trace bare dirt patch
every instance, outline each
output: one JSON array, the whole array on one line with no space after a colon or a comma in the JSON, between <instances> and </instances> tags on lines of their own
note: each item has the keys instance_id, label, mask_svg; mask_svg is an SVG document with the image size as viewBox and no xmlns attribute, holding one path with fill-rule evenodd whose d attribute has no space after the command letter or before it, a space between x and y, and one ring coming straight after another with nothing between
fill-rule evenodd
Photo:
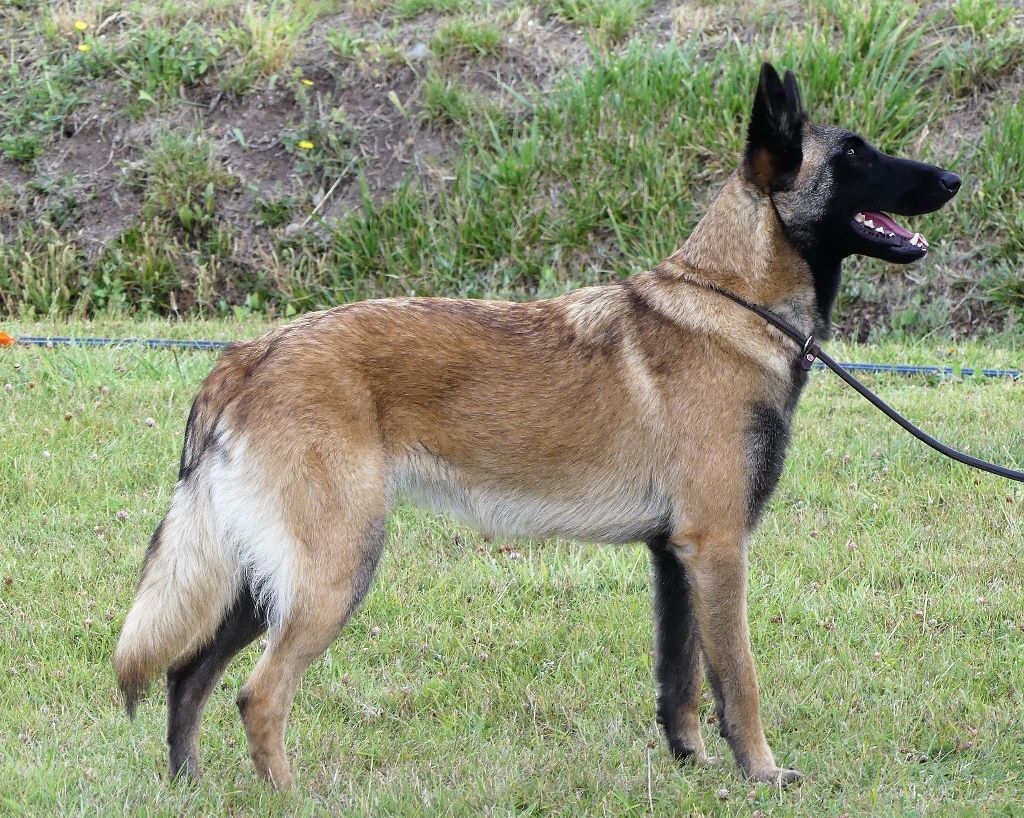
<instances>
[{"instance_id":1,"label":"bare dirt patch","mask_svg":"<svg viewBox=\"0 0 1024 818\"><path fill-rule=\"evenodd\" d=\"M436 192L453 179L470 127L493 115L505 122L523 118L569 75L587 68L610 47L588 30L558 17L551 4L495 1L450 14L431 10L406 19L392 0L364 0L313 21L281 70L239 93L228 92L231 65L219 63L191 85L174 89L148 110L141 109L129 77L114 74L82 85L90 101L75 107L43 154L30 166L0 158L0 250L42 225L36 249L60 239L88 264L139 224L147 195L145 174L136 172L162 133L197 134L209 143L226 179L216 193L215 225L202 239L174 224L167 252L192 268L209 263L209 275L232 305L250 283L284 270L296 258L279 251L289 237L343 221L367 196L379 204L406 183ZM696 44L698 61L738 42L761 42L768 30L806 24L822 11L793 0L770 4L760 0L715 3L657 0L646 7L632 37L611 47L616 53L648 42L655 48L672 41ZM978 243L965 240L962 255L946 253L932 262L930 280L916 280L914 270L866 274L861 294L844 303L839 330L863 338L875 327L888 326L911 292L926 312L930 301L945 300L958 330L997 323L965 270L979 270ZM915 150L920 158L949 159L973 148L992 113L1015 100L1024 88L1024 68L1010 63L1006 72L991 71L920 134ZM242 7L190 5L151 19L153 26L181 26L189 16L219 36L239 24ZM445 51L438 45L454 20L500 32L500 40L477 53L471 46ZM439 79L465 94L469 113L461 119L436 116L426 98L430 82ZM323 137L339 136L329 164L318 165L297 146L304 129L319 127ZM89 21L90 31L128 36L146 21L137 9ZM605 270L611 249L598 240L586 249L568 250L572 267L585 271ZM921 13L937 15L933 36L944 44L956 27L953 12L937 5ZM35 58L28 26L11 43L18 60ZM716 178L704 176L690 194L699 202L712 196ZM65 8L62 48L76 37ZM199 246L223 234L224 241L211 251ZM315 240L302 250L315 254L328 245Z\"/></svg>"},{"instance_id":2,"label":"bare dirt patch","mask_svg":"<svg viewBox=\"0 0 1024 818\"><path fill-rule=\"evenodd\" d=\"M335 221L360 204L364 183L372 199L383 199L399 185L411 182L429 187L443 184L460 152L459 130L431 124L422 111L422 87L428 72L440 72L499 107L519 110L526 95L550 86L567 67L586 63L590 54L578 31L527 6L512 18L500 4L496 10L508 37L497 57L439 62L430 50L431 40L449 17L428 12L406 21L381 13L346 11L315 21L291 70L240 96L224 92L213 74L172 102L134 121L124 115L125 96L112 80L69 115L61 133L31 168L0 158L0 180L24 206L19 217L0 221L0 240L11 237L19 222L55 206L55 195L67 206L66 186L71 183L75 192L72 209L63 215L61 231L91 259L138 218L143 192L129 181L130 171L156 135L169 131L198 132L215 143L217 156L238 184L218 197L219 217L226 221L238 247L261 247L282 225L266 226L258 217L259 202L294 201L293 219L301 224L314 209L326 221ZM341 109L355 136L352 163L345 174L332 175L303 172L294 150L290 151L281 136L326 109ZM340 30L352 33L367 49L357 60L341 60L331 49L327 36ZM305 110L295 90L300 77L307 80Z\"/></svg>"}]
</instances>

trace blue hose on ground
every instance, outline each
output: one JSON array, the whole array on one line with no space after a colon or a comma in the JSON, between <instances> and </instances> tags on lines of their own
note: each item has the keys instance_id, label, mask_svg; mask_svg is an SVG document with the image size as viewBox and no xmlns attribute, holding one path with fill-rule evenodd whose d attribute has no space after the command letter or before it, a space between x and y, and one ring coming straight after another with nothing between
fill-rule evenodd
<instances>
[{"instance_id":1,"label":"blue hose on ground","mask_svg":"<svg viewBox=\"0 0 1024 818\"><path fill-rule=\"evenodd\" d=\"M166 349L170 348L205 351L224 350L234 342L203 340L112 338L77 338L58 336L49 337L43 336L18 336L14 339L16 344L23 345L47 347L58 346L104 346L108 347L137 346L158 349Z\"/></svg>"},{"instance_id":2,"label":"blue hose on ground","mask_svg":"<svg viewBox=\"0 0 1024 818\"><path fill-rule=\"evenodd\" d=\"M228 348L233 342L225 341L179 339L97 338L76 338L60 336L13 336L13 342L20 345L47 347L64 346L105 347L122 347L139 346L152 349L179 349L201 351L218 351ZM842 367L852 371L881 374L917 375L943 377L978 377L1019 379L1022 374L1021 370L984 368L952 367L900 364L842 363ZM819 360L814 366L815 370L825 367Z\"/></svg>"}]
</instances>

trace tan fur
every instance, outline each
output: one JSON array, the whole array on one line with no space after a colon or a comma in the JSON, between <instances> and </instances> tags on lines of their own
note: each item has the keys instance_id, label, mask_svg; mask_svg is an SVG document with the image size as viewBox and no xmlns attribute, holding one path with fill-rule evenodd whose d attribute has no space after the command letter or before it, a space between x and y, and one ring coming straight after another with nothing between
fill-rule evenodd
<instances>
[{"instance_id":1,"label":"tan fur","mask_svg":"<svg viewBox=\"0 0 1024 818\"><path fill-rule=\"evenodd\" d=\"M126 618L114 657L115 668L122 690L127 691L130 710L134 699L153 676L166 668L182 655L189 656L212 635L237 586L236 566L232 556L217 539L211 506L203 493L188 490L179 483L175 490L169 511L153 537L144 572L139 582L135 600ZM245 377L244 351L239 349L226 353L207 377L196 403L192 438L186 441L183 459L199 458L203 439L210 433L224 402L231 398ZM164 616L168 609L176 613L173 617ZM250 346L258 349L258 340Z\"/></svg>"},{"instance_id":2,"label":"tan fur","mask_svg":"<svg viewBox=\"0 0 1024 818\"><path fill-rule=\"evenodd\" d=\"M722 687L748 775L767 780L779 775L761 727L745 609L748 520L745 436L752 405L784 407L790 388L793 344L736 304L700 285L710 281L780 312L805 331L813 327L813 286L808 268L786 241L768 198L737 172L684 246L662 265L618 285L586 288L552 300L524 303L393 298L350 305L306 316L224 356L203 387L184 457L197 462L199 486L178 485L173 506L190 491L201 493L207 512L245 524L245 507L280 522L280 542L217 548L196 544L188 559L212 558L220 591L190 575L183 591L160 584L170 548L158 547L143 576L140 595L118 647L118 674L136 684L207 640L236 586L223 575L242 566L270 608L271 644L239 697L252 757L259 772L283 788L292 782L282 743L287 716L301 673L331 642L366 583L365 544L400 495L452 512L492 533L569 536L604 541L634 541L670 518L671 542L690 573L705 656ZM695 703L681 723L703 756ZM150 593L178 594L172 599L150 599ZM260 540L263 525L245 535ZM156 611L169 620L159 628Z\"/></svg>"}]
</instances>

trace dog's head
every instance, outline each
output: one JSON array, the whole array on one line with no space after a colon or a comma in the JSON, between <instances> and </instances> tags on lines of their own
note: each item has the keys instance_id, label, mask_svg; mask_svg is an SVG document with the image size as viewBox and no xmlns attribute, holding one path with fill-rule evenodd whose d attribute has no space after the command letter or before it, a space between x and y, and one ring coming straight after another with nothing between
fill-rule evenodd
<instances>
[{"instance_id":1,"label":"dog's head","mask_svg":"<svg viewBox=\"0 0 1024 818\"><path fill-rule=\"evenodd\" d=\"M749 126L744 171L750 181L762 192L770 195L789 238L811 265L837 263L848 255L859 254L905 264L923 257L929 247L924 237L899 225L889 214L915 216L939 209L956 194L962 181L959 176L936 166L883 154L858 135L843 128L808 123L794 75L787 71L783 81L770 63L763 64Z\"/></svg>"}]
</instances>

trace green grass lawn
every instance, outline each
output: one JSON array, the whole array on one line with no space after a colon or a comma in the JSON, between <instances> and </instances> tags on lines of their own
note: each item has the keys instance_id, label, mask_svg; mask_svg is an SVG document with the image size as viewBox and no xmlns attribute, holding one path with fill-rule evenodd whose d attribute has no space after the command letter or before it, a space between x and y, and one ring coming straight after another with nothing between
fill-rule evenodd
<instances>
[{"instance_id":1,"label":"green grass lawn","mask_svg":"<svg viewBox=\"0 0 1024 818\"><path fill-rule=\"evenodd\" d=\"M296 701L287 742L300 783L294 794L275 794L255 780L233 696L258 657L255 645L235 662L208 709L201 751L206 777L198 787L171 786L165 778L163 693L144 701L134 724L124 718L110 661L147 540L172 490L186 411L214 356L206 353L0 348L0 407L0 814L708 815L821 815L1018 814L1024 789L1024 593L1022 488L947 462L904 435L829 374L814 375L799 413L791 458L752 549L750 608L766 728L779 762L802 769L808 780L787 793L741 782L730 758L707 771L675 766L661 743L654 717L649 571L643 546L604 547L557 540L490 543L445 519L403 509L391 521L388 549L368 602L324 658L308 671ZM889 377L872 383L929 431L980 456L1019 465L1024 446L1024 383L984 381L938 382ZM980 346L833 347L838 359L1019 365L1020 349ZM20 333L168 334L167 323L2 327ZM259 332L255 323L178 325L194 337L245 337ZM729 756L712 723L704 724L712 753Z\"/></svg>"}]
</instances>

